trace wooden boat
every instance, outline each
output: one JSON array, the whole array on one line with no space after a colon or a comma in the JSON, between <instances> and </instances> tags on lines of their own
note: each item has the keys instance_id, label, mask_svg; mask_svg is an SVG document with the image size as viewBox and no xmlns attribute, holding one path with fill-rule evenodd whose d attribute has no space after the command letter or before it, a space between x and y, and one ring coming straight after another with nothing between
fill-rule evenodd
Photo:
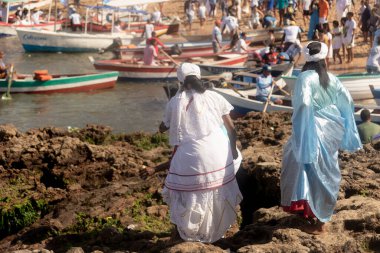
<instances>
[{"instance_id":1,"label":"wooden boat","mask_svg":"<svg viewBox=\"0 0 380 253\"><path fill-rule=\"evenodd\" d=\"M239 94L232 89L226 88L213 88L213 90L222 95L229 102L234 106L233 114L236 116L246 115L245 114L251 111L263 111L266 102L262 102L255 99L256 89L252 89L238 90ZM354 115L357 122L361 122L360 113L365 107L371 111L371 118L373 122L380 123L380 107L373 107L361 105L355 105L355 111ZM283 105L279 105L271 103L270 102L267 108L267 112L272 111L283 111L292 112L293 109L291 105L290 97L287 97L279 95L273 95L273 97L282 99L285 103Z\"/></svg>"},{"instance_id":2,"label":"wooden boat","mask_svg":"<svg viewBox=\"0 0 380 253\"><path fill-rule=\"evenodd\" d=\"M380 74L356 73L349 73L345 74L337 75L338 78L342 83L348 90L352 96L353 100L357 100L372 99L374 98L372 93L369 87L369 83L375 86L380 86ZM299 69L294 69L292 76L282 78L285 80L285 81L289 89L293 90L298 74L302 71Z\"/></svg>"},{"instance_id":3,"label":"wooden boat","mask_svg":"<svg viewBox=\"0 0 380 253\"><path fill-rule=\"evenodd\" d=\"M61 30L62 26L62 21L57 21L59 22L49 22L37 24L22 24L10 23L0 22L0 36L13 36L17 35L16 29L19 28L24 28L28 29L41 30L54 31L55 28L57 32L58 31Z\"/></svg>"},{"instance_id":4,"label":"wooden boat","mask_svg":"<svg viewBox=\"0 0 380 253\"><path fill-rule=\"evenodd\" d=\"M16 79L13 80L10 90L11 93L34 93L77 92L88 91L100 89L110 88L114 87L117 80L118 74L117 72L103 72L105 73L83 74L57 75L52 75L51 80L43 81L33 79L33 75L22 75L18 74ZM7 91L8 80L4 79L0 79L0 92L4 92Z\"/></svg>"},{"instance_id":5,"label":"wooden boat","mask_svg":"<svg viewBox=\"0 0 380 253\"><path fill-rule=\"evenodd\" d=\"M2 2L6 4L9 11L7 17L3 17L3 19L0 23L0 37L9 36L13 36L17 35L16 28L30 28L37 29L48 30L52 31L61 29L61 21L54 25L54 22L45 22L41 20L41 24L21 24L15 19L15 15L11 14L13 12L19 7L25 8L29 10L29 11L35 8L41 7L52 3L52 0L35 1L17 0L3 0Z\"/></svg>"},{"instance_id":6,"label":"wooden boat","mask_svg":"<svg viewBox=\"0 0 380 253\"><path fill-rule=\"evenodd\" d=\"M370 89L377 104L378 105L380 105L380 86L376 87L373 86L375 85L369 85Z\"/></svg>"},{"instance_id":7,"label":"wooden boat","mask_svg":"<svg viewBox=\"0 0 380 253\"><path fill-rule=\"evenodd\" d=\"M187 42L185 43L172 43L166 44L165 42L165 48L163 49L166 53L170 53L172 47L176 45L178 45L178 46L182 52L182 54L199 53L212 53L213 51L212 44L209 42L199 42L197 43ZM121 47L120 51L123 59L128 59L134 57L142 57L144 52L145 44L146 43L142 43L135 47L127 46L125 46Z\"/></svg>"},{"instance_id":8,"label":"wooden boat","mask_svg":"<svg viewBox=\"0 0 380 253\"><path fill-rule=\"evenodd\" d=\"M119 71L119 77L124 79L131 80L136 80L145 81L150 80L155 81L159 81L171 79L175 79L177 76L176 71L177 65L173 64L172 60L166 59L162 59L157 66L148 65L144 65L142 61L136 62L132 60L98 60L96 61L92 58L89 59L97 70ZM225 55L222 54L218 55L213 55L210 57L193 57L185 61L190 62L197 64L201 64L207 61L210 64L217 66L227 66L237 64L241 64L246 61L247 55L236 54L233 56L230 54ZM175 57L174 58L175 60L179 60L178 63L181 60Z\"/></svg>"},{"instance_id":9,"label":"wooden boat","mask_svg":"<svg viewBox=\"0 0 380 253\"><path fill-rule=\"evenodd\" d=\"M130 44L134 39L133 35L115 33L111 34L96 34L78 33L56 32L40 30L36 30L21 28L16 29L18 37L25 51L30 52L80 52L99 51L99 49L106 48L112 44L115 39L120 38L123 44Z\"/></svg>"},{"instance_id":10,"label":"wooden boat","mask_svg":"<svg viewBox=\"0 0 380 253\"><path fill-rule=\"evenodd\" d=\"M175 23L177 24L171 24L167 25L163 24L155 25L154 28L155 31L157 36L164 35L162 34L169 33L173 33L174 31L178 31L179 27L179 23ZM88 22L87 25L87 30L91 32L103 32L110 33L112 28L112 24L108 23L103 25L99 23L95 22ZM136 23L131 23L129 28L128 25L123 30L127 33L134 33L138 36L141 36L144 31L145 26L146 22L140 22ZM85 24L83 24L82 27L85 28Z\"/></svg>"},{"instance_id":11,"label":"wooden boat","mask_svg":"<svg viewBox=\"0 0 380 253\"><path fill-rule=\"evenodd\" d=\"M260 29L252 31L252 30L246 32L246 34L247 40L251 42L251 44L263 44L263 41L269 39L269 31L272 30L274 31L274 36L276 41L280 41L282 39L283 35L283 29L281 28L277 28L273 29ZM190 34L182 33L181 32L180 37L182 37L184 41L182 42L201 42L210 41L210 34ZM177 40L179 36L167 36L166 40L169 43L181 42ZM223 35L223 39L225 40L229 40L228 35Z\"/></svg>"}]
</instances>

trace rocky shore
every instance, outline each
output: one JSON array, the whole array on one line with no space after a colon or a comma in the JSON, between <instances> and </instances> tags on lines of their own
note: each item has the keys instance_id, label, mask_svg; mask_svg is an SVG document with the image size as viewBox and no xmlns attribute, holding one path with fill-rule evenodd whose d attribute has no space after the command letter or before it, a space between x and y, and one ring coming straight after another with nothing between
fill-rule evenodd
<instances>
[{"instance_id":1,"label":"rocky shore","mask_svg":"<svg viewBox=\"0 0 380 253\"><path fill-rule=\"evenodd\" d=\"M173 229L168 216L168 208L162 200L160 193L167 170L164 165L172 152L167 143L167 135L138 133L127 135L114 135L109 127L90 125L83 129L65 129L51 128L35 129L21 133L11 125L0 125L0 190L1 217L0 222L0 252L58 252L120 252L322 252L380 252L380 145L366 145L362 150L352 154L343 152L339 154L342 180L338 203L327 233L318 236L306 234L299 229L305 224L299 217L283 212L279 206L280 197L279 180L283 146L291 134L291 115L287 113L270 113L265 115L253 112L235 121L244 160L241 168L246 184L252 186L241 190L248 191L250 198L243 201L252 211L252 223L239 231L239 224L235 224L228 232L226 237L213 244L191 243L173 239L171 233Z\"/></svg>"}]
</instances>

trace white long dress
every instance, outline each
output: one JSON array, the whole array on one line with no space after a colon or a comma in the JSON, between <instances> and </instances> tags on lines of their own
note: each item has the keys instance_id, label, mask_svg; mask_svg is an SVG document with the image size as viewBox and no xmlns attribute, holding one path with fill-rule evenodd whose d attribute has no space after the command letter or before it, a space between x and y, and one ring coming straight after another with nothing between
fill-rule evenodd
<instances>
[{"instance_id":1,"label":"white long dress","mask_svg":"<svg viewBox=\"0 0 380 253\"><path fill-rule=\"evenodd\" d=\"M201 94L192 91L178 92L168 103L164 120L165 125L170 128L170 144L177 147L172 159L168 176L165 181L165 186L162 193L165 202L169 205L171 221L176 225L181 238L187 241L213 242L221 238L236 219L236 207L240 202L242 197L235 178L235 174L241 163L241 155L233 161L229 140L223 124L222 116L228 114L233 108L223 97L211 90Z\"/></svg>"}]
</instances>

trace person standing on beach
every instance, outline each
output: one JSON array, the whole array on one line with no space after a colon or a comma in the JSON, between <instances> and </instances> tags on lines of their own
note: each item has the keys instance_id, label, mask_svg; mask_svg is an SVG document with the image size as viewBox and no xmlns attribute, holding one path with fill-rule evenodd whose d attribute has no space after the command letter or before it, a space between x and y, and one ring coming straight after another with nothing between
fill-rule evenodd
<instances>
[{"instance_id":1,"label":"person standing on beach","mask_svg":"<svg viewBox=\"0 0 380 253\"><path fill-rule=\"evenodd\" d=\"M203 27L204 23L206 20L206 7L203 2L201 3L200 4L198 10L198 15L200 23L201 30Z\"/></svg>"},{"instance_id":2,"label":"person standing on beach","mask_svg":"<svg viewBox=\"0 0 380 253\"><path fill-rule=\"evenodd\" d=\"M148 18L147 23L144 28L144 30L141 36L142 37L144 37L145 34L145 39L148 39L152 37L152 33L154 30L154 25L152 24L150 18L149 20Z\"/></svg>"},{"instance_id":3,"label":"person standing on beach","mask_svg":"<svg viewBox=\"0 0 380 253\"><path fill-rule=\"evenodd\" d=\"M319 22L319 9L318 0L312 0L312 1L310 5L310 20L308 33L307 38L308 36L308 40L312 40L316 31L317 26Z\"/></svg>"},{"instance_id":4,"label":"person standing on beach","mask_svg":"<svg viewBox=\"0 0 380 253\"><path fill-rule=\"evenodd\" d=\"M285 11L288 6L288 0L277 0L276 2L276 6L279 12L279 26L280 26L284 25L284 17Z\"/></svg>"},{"instance_id":5,"label":"person standing on beach","mask_svg":"<svg viewBox=\"0 0 380 253\"><path fill-rule=\"evenodd\" d=\"M236 220L236 208L242 199L235 175L240 165L242 158L236 146L236 132L229 114L233 108L227 100L215 92L205 88L201 80L200 67L190 63L183 63L178 67L177 74L178 79L181 83L181 87L175 96L167 104L164 119L159 128L160 132L169 131L169 141L175 150L170 163L170 167L162 193L163 198L170 208L170 220L174 223L181 238L186 241L196 241L208 243L212 243L222 238L227 230Z\"/></svg>"},{"instance_id":6,"label":"person standing on beach","mask_svg":"<svg viewBox=\"0 0 380 253\"><path fill-rule=\"evenodd\" d=\"M329 13L329 8L330 10L329 4L327 0L319 0L319 24L322 25L325 23L329 22L327 21Z\"/></svg>"},{"instance_id":7,"label":"person standing on beach","mask_svg":"<svg viewBox=\"0 0 380 253\"><path fill-rule=\"evenodd\" d=\"M344 31L343 42L347 51L347 62L345 63L351 63L353 60L353 50L355 43L354 44L355 35L355 31L357 26L356 22L353 18L353 12L348 12L347 15L347 19L345 22L343 30Z\"/></svg>"},{"instance_id":8,"label":"person standing on beach","mask_svg":"<svg viewBox=\"0 0 380 253\"><path fill-rule=\"evenodd\" d=\"M342 17L346 17L348 10L350 4L348 3L352 0L337 0L336 3L336 18L337 20L341 20Z\"/></svg>"},{"instance_id":9,"label":"person standing on beach","mask_svg":"<svg viewBox=\"0 0 380 253\"><path fill-rule=\"evenodd\" d=\"M310 14L311 16L310 9L311 0L302 0L303 10L303 19L305 27L306 25L306 20L310 21L310 16L309 18Z\"/></svg>"},{"instance_id":10,"label":"person standing on beach","mask_svg":"<svg viewBox=\"0 0 380 253\"><path fill-rule=\"evenodd\" d=\"M362 148L362 146L354 118L354 105L350 94L335 75L327 72L325 60L328 53L328 48L326 44L319 42L311 42L303 49L306 62L301 72L297 78L292 99L293 110L292 121L292 134L283 151L283 158L280 182L281 194L281 205L285 211L300 214L310 222L300 229L312 234L320 234L326 230L325 223L331 219L337 199L341 177L338 161L338 150L356 151Z\"/></svg>"},{"instance_id":11,"label":"person standing on beach","mask_svg":"<svg viewBox=\"0 0 380 253\"><path fill-rule=\"evenodd\" d=\"M339 64L342 64L342 59L340 53L340 49L342 46L343 45L342 40L342 29L339 25L339 21L335 20L333 21L332 40L333 58L335 64L336 58L340 59L339 60Z\"/></svg>"},{"instance_id":12,"label":"person standing on beach","mask_svg":"<svg viewBox=\"0 0 380 253\"><path fill-rule=\"evenodd\" d=\"M360 16L359 26L363 34L363 38L364 38L363 42L366 43L368 42L368 38L369 28L370 22L369 22L371 15L371 10L368 1L363 1L363 9Z\"/></svg>"},{"instance_id":13,"label":"person standing on beach","mask_svg":"<svg viewBox=\"0 0 380 253\"><path fill-rule=\"evenodd\" d=\"M222 34L220 28L221 22L218 20L216 20L215 23L212 33L212 40L213 52L216 53L220 51L222 47Z\"/></svg>"}]
</instances>

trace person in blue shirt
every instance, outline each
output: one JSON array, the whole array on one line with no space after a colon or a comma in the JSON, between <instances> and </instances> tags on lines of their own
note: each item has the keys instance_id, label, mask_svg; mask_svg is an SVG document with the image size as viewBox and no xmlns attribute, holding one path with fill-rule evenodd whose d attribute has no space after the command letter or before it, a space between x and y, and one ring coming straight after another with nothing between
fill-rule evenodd
<instances>
[{"instance_id":1,"label":"person in blue shirt","mask_svg":"<svg viewBox=\"0 0 380 253\"><path fill-rule=\"evenodd\" d=\"M326 44L313 41L304 48L304 53L306 62L301 72L297 78L292 97L293 114L292 119L292 135L284 147L280 182L281 194L281 205L285 211L299 214L310 222L300 228L307 233L320 234L325 231L325 223L331 219L337 200L341 175L338 162L338 150L356 151L362 148L361 142L355 122L354 115L354 104L350 94L337 77L327 71L325 59L328 53L328 48Z\"/></svg>"},{"instance_id":2,"label":"person in blue shirt","mask_svg":"<svg viewBox=\"0 0 380 253\"><path fill-rule=\"evenodd\" d=\"M276 104L282 104L283 102L282 100L277 98L271 97L269 98L270 93L273 88L273 79L271 75L271 66L267 65L264 65L262 69L263 71L261 75L257 78L256 87L256 100L264 102L268 102L268 98L273 102Z\"/></svg>"}]
</instances>

